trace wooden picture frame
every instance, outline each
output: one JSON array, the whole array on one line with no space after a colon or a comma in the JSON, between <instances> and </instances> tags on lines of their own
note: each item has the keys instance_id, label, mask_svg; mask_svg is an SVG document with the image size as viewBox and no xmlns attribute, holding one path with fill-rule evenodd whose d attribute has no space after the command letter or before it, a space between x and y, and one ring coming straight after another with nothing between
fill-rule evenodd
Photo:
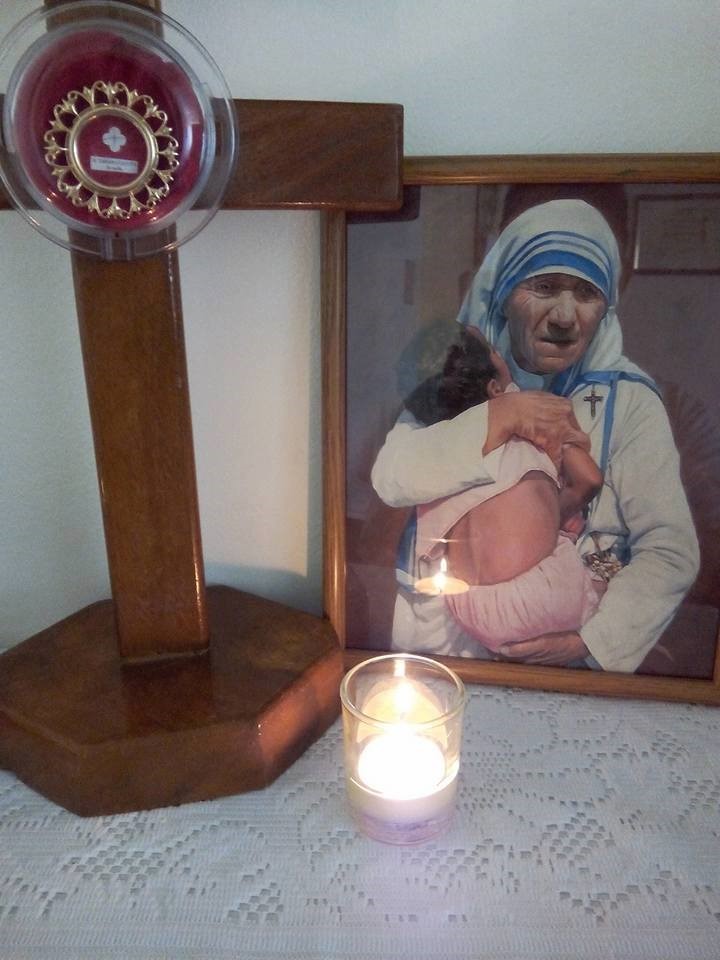
<instances>
[{"instance_id":1,"label":"wooden picture frame","mask_svg":"<svg viewBox=\"0 0 720 960\"><path fill-rule=\"evenodd\" d=\"M368 406L360 417L347 396L353 382L358 343L370 352L365 374L373 368L372 357L403 350L407 326L394 325L384 345L378 340L370 294L382 305L388 293L412 316L428 289L444 289L426 316L437 310L450 321L474 272L502 225L522 209L558 197L580 197L601 208L621 243L623 278L620 305L633 299L648 302L643 287L630 289L637 224L637 197L717 197L720 181L720 154L673 155L628 155L405 158L404 168L405 201L398 214L326 214L324 224L323 278L323 335L324 575L325 609L351 664L389 649L388 614L394 588L394 567L386 541L397 535L396 525L382 505L371 519L384 546L370 545L373 573L382 590L364 584L365 608L353 601L358 571L358 527L371 528L354 501L372 501L368 470L400 407L402 392L395 391L395 413L378 400L378 384L370 377L361 384ZM720 548L720 513L708 515L707 503L720 498L720 430L712 414L720 399L710 343L720 340L709 324L703 327L700 309L720 296L720 281L704 270L680 269L677 276L642 275L636 283L664 284L653 289L653 329L642 319L637 329L623 327L626 353L670 391L664 397L676 437L690 435L681 452L682 479L697 527L700 516L701 572L673 622L679 656L658 642L635 674L440 656L467 681L578 693L720 704ZM679 344L701 359L705 395L698 397L695 372L674 380L662 375L677 361ZM387 272L373 275L372 252L382 243ZM408 247L411 226L420 216L413 243L424 243L423 236L432 237L428 250ZM687 446L698 440L691 464L684 461ZM671 323L674 307L681 307L682 325ZM380 627L361 623L369 617L380 617ZM453 259L461 243L464 253L457 265ZM663 303L665 316L658 319L656 304ZM448 263L453 263L453 276L445 280ZM650 345L637 357L638 343ZM427 274L418 279L419 261ZM354 498L352 517L348 511L349 498ZM365 229L365 240L354 240Z\"/></svg>"}]
</instances>

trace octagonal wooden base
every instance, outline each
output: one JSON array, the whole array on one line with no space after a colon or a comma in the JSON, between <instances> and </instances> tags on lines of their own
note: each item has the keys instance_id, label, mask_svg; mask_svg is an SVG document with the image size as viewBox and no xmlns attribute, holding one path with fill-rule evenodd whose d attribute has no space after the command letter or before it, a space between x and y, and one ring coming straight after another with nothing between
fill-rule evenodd
<instances>
[{"instance_id":1,"label":"octagonal wooden base","mask_svg":"<svg viewBox=\"0 0 720 960\"><path fill-rule=\"evenodd\" d=\"M53 801L80 815L110 814L208 799L264 787L290 766L312 742L324 732L339 712L339 685L343 668L341 650L329 622L227 587L209 587L207 600L211 633L210 649L203 654L134 663L121 660L118 653L112 601L103 601L82 610L0 656L0 765Z\"/></svg>"}]
</instances>

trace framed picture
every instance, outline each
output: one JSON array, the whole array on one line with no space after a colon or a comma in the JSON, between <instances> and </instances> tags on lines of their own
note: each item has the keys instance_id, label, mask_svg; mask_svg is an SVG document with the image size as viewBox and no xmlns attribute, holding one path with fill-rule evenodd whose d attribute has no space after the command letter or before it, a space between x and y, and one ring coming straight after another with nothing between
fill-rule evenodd
<instances>
[{"instance_id":1,"label":"framed picture","mask_svg":"<svg viewBox=\"0 0 720 960\"><path fill-rule=\"evenodd\" d=\"M323 257L324 561L325 607L351 663L389 649L423 653L446 662L470 681L598 694L720 703L720 377L718 238L720 234L720 155L406 158L403 207L394 214L326 214ZM541 408L560 425L542 434Z\"/></svg>"},{"instance_id":2,"label":"framed picture","mask_svg":"<svg viewBox=\"0 0 720 960\"><path fill-rule=\"evenodd\" d=\"M663 192L645 193L634 198L635 245L633 266L635 271L643 273L720 273L720 189L712 193L674 192L670 194Z\"/></svg>"}]
</instances>

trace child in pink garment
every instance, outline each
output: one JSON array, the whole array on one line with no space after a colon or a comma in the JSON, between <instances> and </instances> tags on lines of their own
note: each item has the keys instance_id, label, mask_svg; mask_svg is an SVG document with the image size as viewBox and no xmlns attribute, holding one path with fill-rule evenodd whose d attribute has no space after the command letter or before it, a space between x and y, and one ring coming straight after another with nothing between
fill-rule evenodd
<instances>
[{"instance_id":1,"label":"child in pink garment","mask_svg":"<svg viewBox=\"0 0 720 960\"><path fill-rule=\"evenodd\" d=\"M466 592L446 596L447 607L464 631L494 653L503 645L549 633L579 629L596 611L603 585L594 579L575 549L575 538L583 528L582 510L600 488L603 477L588 453L578 446L565 445L560 475L549 457L528 441L515 438L485 456L484 465L496 482L472 487L452 496L418 506L416 552L419 559L433 562L446 555L450 574L470 585ZM476 330L465 329L459 344L450 349L442 375L419 388L408 401L408 408L424 423L447 419L506 390L516 389L506 364Z\"/></svg>"}]
</instances>

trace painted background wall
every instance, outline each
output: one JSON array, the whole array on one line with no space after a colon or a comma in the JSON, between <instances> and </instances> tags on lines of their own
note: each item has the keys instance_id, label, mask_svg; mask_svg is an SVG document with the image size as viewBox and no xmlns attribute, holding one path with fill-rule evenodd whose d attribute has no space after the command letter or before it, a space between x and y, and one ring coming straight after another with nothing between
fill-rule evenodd
<instances>
[{"instance_id":1,"label":"painted background wall","mask_svg":"<svg viewBox=\"0 0 720 960\"><path fill-rule=\"evenodd\" d=\"M720 151L720 18L716 0L450 0L366 0L356 3L324 0L165 0L164 10L187 26L213 54L237 97L386 101L404 104L407 154ZM207 580L228 583L318 613L321 609L322 509L320 491L319 274L319 217L313 213L220 213L199 237L182 249L183 295ZM94 464L67 253L36 234L13 212L0 214L0 646L16 642L109 592ZM37 4L8 0L0 6L0 33Z\"/></svg>"}]
</instances>

